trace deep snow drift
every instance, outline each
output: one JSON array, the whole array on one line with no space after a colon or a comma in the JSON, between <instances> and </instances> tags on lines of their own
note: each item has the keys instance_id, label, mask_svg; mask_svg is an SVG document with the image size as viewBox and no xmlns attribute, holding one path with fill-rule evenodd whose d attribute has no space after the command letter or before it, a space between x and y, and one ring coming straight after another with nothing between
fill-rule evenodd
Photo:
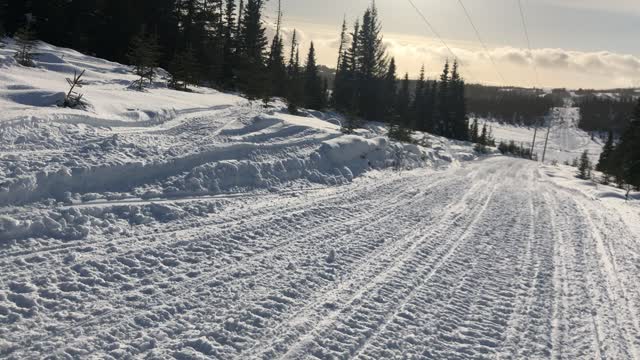
<instances>
[{"instance_id":1,"label":"deep snow drift","mask_svg":"<svg viewBox=\"0 0 640 360\"><path fill-rule=\"evenodd\" d=\"M164 78L144 93L128 89L134 79L126 67L41 43L35 70L16 66L10 46L0 50L0 310L0 357L12 359L131 359L347 359L587 358L640 359L640 209L636 200L625 204L620 191L576 180L572 169L495 156L476 162L470 146L425 134L417 135L425 146L392 143L376 123L350 137L339 133L340 116L331 114L286 115L280 102L268 109L237 96L199 87L194 94L168 90ZM87 68L86 111L57 108L67 76ZM565 145L575 144L571 127ZM560 152L572 151L558 142Z\"/></svg>"}]
</instances>

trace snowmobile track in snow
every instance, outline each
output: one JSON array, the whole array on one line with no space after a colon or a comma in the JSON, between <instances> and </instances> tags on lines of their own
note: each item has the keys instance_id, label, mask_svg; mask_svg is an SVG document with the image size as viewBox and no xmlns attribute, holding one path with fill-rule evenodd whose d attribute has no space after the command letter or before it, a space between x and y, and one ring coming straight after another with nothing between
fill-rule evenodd
<instances>
[{"instance_id":1,"label":"snowmobile track in snow","mask_svg":"<svg viewBox=\"0 0 640 360\"><path fill-rule=\"evenodd\" d=\"M638 359L640 344L637 264L623 254L639 252L640 246L621 219L601 209L599 204L545 180L534 163L496 157L443 172L414 171L407 174L364 179L340 188L330 188L289 196L266 195L249 198L199 200L222 201L218 211L205 217L166 223L158 234L145 233L146 225L127 237L97 237L74 243L27 249L2 249L9 258L0 264L6 289L0 297L1 338L13 345L4 345L3 356L16 359L75 354L79 357L116 357L248 359L378 359L389 358L462 359L527 358L546 359ZM44 259L38 262L22 263L36 254Z\"/></svg>"}]
</instances>

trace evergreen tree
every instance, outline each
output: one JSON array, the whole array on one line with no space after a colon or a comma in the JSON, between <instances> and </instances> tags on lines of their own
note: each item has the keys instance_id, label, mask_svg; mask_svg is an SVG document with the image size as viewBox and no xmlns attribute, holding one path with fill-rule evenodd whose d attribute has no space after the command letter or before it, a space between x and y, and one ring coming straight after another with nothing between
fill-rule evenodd
<instances>
[{"instance_id":1,"label":"evergreen tree","mask_svg":"<svg viewBox=\"0 0 640 360\"><path fill-rule=\"evenodd\" d=\"M276 33L273 38L269 58L267 64L267 68L269 75L269 82L271 89L271 95L278 97L285 97L287 94L287 71L284 58L284 51L283 40L280 32L281 26L281 19L280 0L278 6L278 15Z\"/></svg>"},{"instance_id":2,"label":"evergreen tree","mask_svg":"<svg viewBox=\"0 0 640 360\"><path fill-rule=\"evenodd\" d=\"M33 59L33 48L35 44L34 38L35 34L30 25L26 25L26 26L18 30L14 37L16 42L17 51L14 57L20 65L30 67L34 66Z\"/></svg>"},{"instance_id":3,"label":"evergreen tree","mask_svg":"<svg viewBox=\"0 0 640 360\"><path fill-rule=\"evenodd\" d=\"M287 69L284 62L283 50L284 50L281 36L278 33L274 38L272 43L270 57L269 57L267 69L270 75L269 82L271 86L271 94L278 97L285 97L287 93Z\"/></svg>"},{"instance_id":4,"label":"evergreen tree","mask_svg":"<svg viewBox=\"0 0 640 360\"><path fill-rule=\"evenodd\" d=\"M221 76L220 81L223 87L228 89L233 88L234 80L234 73L236 61L237 33L237 27L235 15L236 9L236 4L235 0L226 0L226 4L224 16L224 41L222 59L222 68L220 76Z\"/></svg>"},{"instance_id":5,"label":"evergreen tree","mask_svg":"<svg viewBox=\"0 0 640 360\"><path fill-rule=\"evenodd\" d=\"M384 78L384 85L382 90L385 96L382 100L384 100L384 115L385 119L392 119L394 115L399 115L396 107L397 77L396 73L397 69L394 57L393 57L389 63L389 67L387 72ZM402 121L406 121L408 119L403 118Z\"/></svg>"},{"instance_id":6,"label":"evergreen tree","mask_svg":"<svg viewBox=\"0 0 640 360\"><path fill-rule=\"evenodd\" d=\"M604 173L603 182L604 184L608 184L610 182L610 178L609 174L611 171L611 162L613 154L615 149L614 140L614 133L610 129L607 140L604 146L597 165L596 166L596 170Z\"/></svg>"},{"instance_id":7,"label":"evergreen tree","mask_svg":"<svg viewBox=\"0 0 640 360\"><path fill-rule=\"evenodd\" d=\"M469 128L467 115L465 95L465 84L459 73L457 60L455 61L452 69L449 87L449 99L450 119L451 123L449 132L452 138L465 141L469 139L468 127Z\"/></svg>"},{"instance_id":8,"label":"evergreen tree","mask_svg":"<svg viewBox=\"0 0 640 360\"><path fill-rule=\"evenodd\" d=\"M584 180L590 179L591 175L592 166L589 157L588 151L585 150L581 156L578 165L578 176L582 179L586 179Z\"/></svg>"},{"instance_id":9,"label":"evergreen tree","mask_svg":"<svg viewBox=\"0 0 640 360\"><path fill-rule=\"evenodd\" d=\"M324 102L324 96L322 93L322 79L320 78L316 61L314 44L312 41L311 43L305 68L304 77L304 89L305 107L317 110L321 110Z\"/></svg>"},{"instance_id":10,"label":"evergreen tree","mask_svg":"<svg viewBox=\"0 0 640 360\"><path fill-rule=\"evenodd\" d=\"M172 77L170 83L171 87L177 90L187 91L189 86L194 85L194 86L199 84L199 80L198 76L199 72L199 65L196 59L194 50L189 46L185 52L175 55L170 67Z\"/></svg>"},{"instance_id":11,"label":"evergreen tree","mask_svg":"<svg viewBox=\"0 0 640 360\"><path fill-rule=\"evenodd\" d=\"M478 140L478 143L483 146L488 144L488 140L489 138L487 125L488 124L484 123L481 134Z\"/></svg>"},{"instance_id":12,"label":"evergreen tree","mask_svg":"<svg viewBox=\"0 0 640 360\"><path fill-rule=\"evenodd\" d=\"M353 31L350 35L351 37L351 44L349 48L346 52L344 61L345 71L344 79L345 83L345 92L342 98L344 102L344 108L347 114L345 122L342 125L342 131L348 134L352 134L355 130L361 126L361 120L357 115L359 111L358 100L360 93L358 82L361 78L359 71L359 67L358 54L360 46L358 35L360 31L360 25L359 20L356 20Z\"/></svg>"},{"instance_id":13,"label":"evergreen tree","mask_svg":"<svg viewBox=\"0 0 640 360\"><path fill-rule=\"evenodd\" d=\"M347 111L350 103L349 79L350 75L349 69L348 46L346 18L343 22L340 37L340 41L336 71L332 100L333 106L338 110L343 111Z\"/></svg>"},{"instance_id":14,"label":"evergreen tree","mask_svg":"<svg viewBox=\"0 0 640 360\"><path fill-rule=\"evenodd\" d=\"M263 0L247 0L240 23L239 42L238 52L239 56L238 84L240 89L247 94L250 99L254 99L268 96L268 77L265 70L265 56L267 44L266 31L262 24L262 12Z\"/></svg>"},{"instance_id":15,"label":"evergreen tree","mask_svg":"<svg viewBox=\"0 0 640 360\"><path fill-rule=\"evenodd\" d=\"M358 85L358 82L361 78L358 56L360 46L359 37L360 26L359 21L356 21L354 25L354 30L351 34L351 45L347 52L346 66L347 70L345 81L346 81L346 88L345 103L347 111L351 116L348 118L355 121L356 116L359 112L359 105L358 98L360 95L360 89Z\"/></svg>"},{"instance_id":16,"label":"evergreen tree","mask_svg":"<svg viewBox=\"0 0 640 360\"><path fill-rule=\"evenodd\" d=\"M620 142L616 149L616 155L619 159L620 168L619 172L625 184L640 190L640 98L631 119L631 120L621 137Z\"/></svg>"},{"instance_id":17,"label":"evergreen tree","mask_svg":"<svg viewBox=\"0 0 640 360\"><path fill-rule=\"evenodd\" d=\"M427 85L425 81L425 68L422 64L419 77L416 83L416 88L414 97L413 102L411 106L413 121L413 123L417 125L417 128L423 131L427 131L426 123L425 118L426 114L425 109L426 111L426 92L425 92Z\"/></svg>"},{"instance_id":18,"label":"evergreen tree","mask_svg":"<svg viewBox=\"0 0 640 360\"><path fill-rule=\"evenodd\" d=\"M155 68L159 66L159 59L160 55L159 51L159 47L156 36L147 36L145 31L143 29L137 36L132 39L129 52L127 56L130 63L134 68L135 75L139 77L138 84L138 89L142 90L144 85L144 81L148 80L150 84L152 83L155 75Z\"/></svg>"},{"instance_id":19,"label":"evergreen tree","mask_svg":"<svg viewBox=\"0 0 640 360\"><path fill-rule=\"evenodd\" d=\"M449 63L447 60L440 78L438 90L437 106L435 130L436 134L447 137L452 137L451 129L450 110L449 112L450 99L449 95L450 93L449 88L450 78Z\"/></svg>"},{"instance_id":20,"label":"evergreen tree","mask_svg":"<svg viewBox=\"0 0 640 360\"><path fill-rule=\"evenodd\" d=\"M297 40L297 32L295 29L292 36L291 51L289 61L287 68L288 82L289 81L287 99L289 112L294 115L298 113L298 109L303 103L303 81L300 68L299 48Z\"/></svg>"},{"instance_id":21,"label":"evergreen tree","mask_svg":"<svg viewBox=\"0 0 640 360\"><path fill-rule=\"evenodd\" d=\"M435 126L435 117L436 105L438 93L438 88L439 86L437 81L432 81L430 87L428 83L425 86L423 94L423 100L424 113L423 115L422 126L425 132L434 132Z\"/></svg>"},{"instance_id":22,"label":"evergreen tree","mask_svg":"<svg viewBox=\"0 0 640 360\"><path fill-rule=\"evenodd\" d=\"M475 117L470 130L470 138L471 142L476 143L478 143L480 138L479 133L479 128L478 119L476 118Z\"/></svg>"},{"instance_id":23,"label":"evergreen tree","mask_svg":"<svg viewBox=\"0 0 640 360\"><path fill-rule=\"evenodd\" d=\"M410 102L411 104L410 93L410 82L408 73L406 73L401 83L400 89L396 97L395 113L400 117L401 121L405 126L412 127L411 121Z\"/></svg>"},{"instance_id":24,"label":"evergreen tree","mask_svg":"<svg viewBox=\"0 0 640 360\"><path fill-rule=\"evenodd\" d=\"M366 11L362 20L362 25L358 34L358 46L357 50L358 70L359 79L358 84L358 105L361 115L369 119L374 119L383 117L384 113L384 101L381 101L384 94L383 88L385 84L383 80L387 70L387 60L386 51L381 33L381 25L378 16L378 12L374 2Z\"/></svg>"}]
</instances>

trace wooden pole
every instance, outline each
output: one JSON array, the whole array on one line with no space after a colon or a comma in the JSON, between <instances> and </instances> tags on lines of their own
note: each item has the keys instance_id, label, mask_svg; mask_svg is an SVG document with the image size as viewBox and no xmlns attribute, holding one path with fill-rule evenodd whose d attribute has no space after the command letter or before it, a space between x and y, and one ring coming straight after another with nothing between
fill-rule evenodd
<instances>
[{"instance_id":1,"label":"wooden pole","mask_svg":"<svg viewBox=\"0 0 640 360\"><path fill-rule=\"evenodd\" d=\"M537 135L538 127L537 121L536 120L534 135L532 144L531 148L530 157L532 161L533 159L533 157L536 140Z\"/></svg>"},{"instance_id":2,"label":"wooden pole","mask_svg":"<svg viewBox=\"0 0 640 360\"><path fill-rule=\"evenodd\" d=\"M548 143L551 127L552 122L550 118L549 120L548 130L547 132L544 149L543 153L542 162L544 165L545 160Z\"/></svg>"}]
</instances>

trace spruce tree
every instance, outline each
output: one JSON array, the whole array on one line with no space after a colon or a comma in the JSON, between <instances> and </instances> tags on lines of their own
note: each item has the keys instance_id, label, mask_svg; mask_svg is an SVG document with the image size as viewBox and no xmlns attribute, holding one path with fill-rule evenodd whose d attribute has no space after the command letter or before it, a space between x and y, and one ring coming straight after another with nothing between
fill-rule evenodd
<instances>
[{"instance_id":1,"label":"spruce tree","mask_svg":"<svg viewBox=\"0 0 640 360\"><path fill-rule=\"evenodd\" d=\"M449 106L450 104L450 92L449 88L450 78L449 64L448 60L445 64L443 71L441 75L438 88L437 109L436 115L437 113L435 128L435 134L447 137L452 137L451 130L451 123Z\"/></svg>"},{"instance_id":2,"label":"spruce tree","mask_svg":"<svg viewBox=\"0 0 640 360\"><path fill-rule=\"evenodd\" d=\"M299 107L303 105L303 80L301 74L299 52L299 46L297 40L297 31L294 30L292 37L290 57L287 68L288 92L287 95L288 109L290 113L296 115L298 112Z\"/></svg>"},{"instance_id":3,"label":"spruce tree","mask_svg":"<svg viewBox=\"0 0 640 360\"><path fill-rule=\"evenodd\" d=\"M608 184L610 181L610 177L612 157L615 149L614 140L614 133L610 129L607 140L604 146L603 145L603 150L600 156L598 164L596 166L596 170L602 172L604 175L601 181L605 184Z\"/></svg>"},{"instance_id":4,"label":"spruce tree","mask_svg":"<svg viewBox=\"0 0 640 360\"><path fill-rule=\"evenodd\" d=\"M621 167L619 171L622 177L622 180L628 185L637 189L640 189L640 98L631 119L626 129L622 135L616 151Z\"/></svg>"},{"instance_id":5,"label":"spruce tree","mask_svg":"<svg viewBox=\"0 0 640 360\"><path fill-rule=\"evenodd\" d=\"M481 145L487 145L489 137L487 125L488 124L484 123L481 134L478 140L478 143Z\"/></svg>"},{"instance_id":6,"label":"spruce tree","mask_svg":"<svg viewBox=\"0 0 640 360\"><path fill-rule=\"evenodd\" d=\"M273 39L270 55L268 61L267 69L269 74L269 83L271 87L271 95L279 97L285 97L287 93L287 70L284 61L283 46L281 34L276 34Z\"/></svg>"},{"instance_id":7,"label":"spruce tree","mask_svg":"<svg viewBox=\"0 0 640 360\"><path fill-rule=\"evenodd\" d=\"M235 16L236 10L236 4L235 0L226 0L226 4L224 16L224 44L222 50L222 67L220 75L220 82L224 88L232 89L234 84L234 72L236 63L237 29L238 29Z\"/></svg>"},{"instance_id":8,"label":"spruce tree","mask_svg":"<svg viewBox=\"0 0 640 360\"><path fill-rule=\"evenodd\" d=\"M474 118L470 131L470 138L471 142L476 143L480 142L479 141L479 129L478 118Z\"/></svg>"},{"instance_id":9,"label":"spruce tree","mask_svg":"<svg viewBox=\"0 0 640 360\"><path fill-rule=\"evenodd\" d=\"M458 62L454 61L451 74L449 89L449 101L450 119L451 123L450 128L450 136L455 139L465 141L469 139L468 127L469 128L467 115L465 95L465 84L459 73ZM486 142L484 145L488 145Z\"/></svg>"},{"instance_id":10,"label":"spruce tree","mask_svg":"<svg viewBox=\"0 0 640 360\"><path fill-rule=\"evenodd\" d=\"M283 40L280 32L282 19L281 16L280 2L278 2L278 16L276 29L276 33L273 38L269 57L267 64L267 68L269 75L269 84L271 88L271 95L278 97L285 97L287 94L287 71L284 58L284 51Z\"/></svg>"},{"instance_id":11,"label":"spruce tree","mask_svg":"<svg viewBox=\"0 0 640 360\"><path fill-rule=\"evenodd\" d=\"M401 82L400 89L396 97L395 113L402 119L402 123L408 127L412 127L411 120L411 116L410 105L411 101L410 88L410 82L408 73L407 72Z\"/></svg>"},{"instance_id":12,"label":"spruce tree","mask_svg":"<svg viewBox=\"0 0 640 360\"><path fill-rule=\"evenodd\" d=\"M148 80L150 84L152 83L155 75L155 68L159 66L159 59L160 55L159 51L159 47L156 36L147 36L145 31L143 29L139 34L132 39L129 51L127 55L129 62L134 68L134 74L139 77L137 86L139 90L143 89L145 80Z\"/></svg>"},{"instance_id":13,"label":"spruce tree","mask_svg":"<svg viewBox=\"0 0 640 360\"><path fill-rule=\"evenodd\" d=\"M195 52L192 47L188 47L186 51L175 55L170 67L171 76L170 86L177 90L187 91L189 86L194 85L199 85L199 64L196 58Z\"/></svg>"},{"instance_id":14,"label":"spruce tree","mask_svg":"<svg viewBox=\"0 0 640 360\"><path fill-rule=\"evenodd\" d=\"M413 118L413 123L417 125L417 128L423 131L427 131L425 124L425 112L426 106L425 99L426 101L425 92L427 85L425 81L425 68L422 64L419 77L416 83L416 87L413 102L411 105L412 116Z\"/></svg>"},{"instance_id":15,"label":"spruce tree","mask_svg":"<svg viewBox=\"0 0 640 360\"><path fill-rule=\"evenodd\" d=\"M265 56L267 44L266 31L262 23L262 12L263 0L248 0L244 9L242 18L240 22L239 43L238 53L239 57L238 83L240 90L246 93L250 99L262 98L268 96L268 76L265 70Z\"/></svg>"},{"instance_id":16,"label":"spruce tree","mask_svg":"<svg viewBox=\"0 0 640 360\"><path fill-rule=\"evenodd\" d=\"M435 116L437 99L439 86L437 81L430 81L431 87L428 82L425 86L423 97L424 114L423 117L422 124L424 131L429 132L434 132L435 126Z\"/></svg>"},{"instance_id":17,"label":"spruce tree","mask_svg":"<svg viewBox=\"0 0 640 360\"><path fill-rule=\"evenodd\" d=\"M14 37L16 42L17 51L14 57L19 64L23 66L32 67L34 66L33 57L33 50L35 43L35 33L29 24L24 27L19 29L16 33Z\"/></svg>"},{"instance_id":18,"label":"spruce tree","mask_svg":"<svg viewBox=\"0 0 640 360\"><path fill-rule=\"evenodd\" d=\"M359 105L358 98L360 95L360 90L358 83L362 77L360 71L360 67L358 58L358 54L360 46L359 37L360 25L358 19L354 25L354 29L351 35L352 40L351 45L347 52L346 67L347 67L346 82L346 90L345 99L347 112L353 116L349 116L350 121L355 121L356 116L359 112ZM359 124L353 124L355 128Z\"/></svg>"},{"instance_id":19,"label":"spruce tree","mask_svg":"<svg viewBox=\"0 0 640 360\"><path fill-rule=\"evenodd\" d=\"M346 118L342 125L342 132L348 134L354 133L357 128L361 127L362 121L358 116L359 110L358 99L360 95L360 89L357 82L361 79L360 68L358 58L358 54L360 46L358 35L360 31L360 25L359 20L356 20L351 36L351 42L350 46L345 53L345 57L343 61L345 69L344 80L344 95L341 97L346 114Z\"/></svg>"},{"instance_id":20,"label":"spruce tree","mask_svg":"<svg viewBox=\"0 0 640 360\"><path fill-rule=\"evenodd\" d=\"M322 93L322 80L319 75L316 59L314 43L311 42L304 73L304 93L305 107L317 110L322 110L324 96Z\"/></svg>"},{"instance_id":21,"label":"spruce tree","mask_svg":"<svg viewBox=\"0 0 640 360\"><path fill-rule=\"evenodd\" d=\"M384 78L383 91L385 97L381 99L384 103L384 118L389 120L393 119L393 115L399 115L396 108L397 76L396 74L397 70L396 64L394 58L391 58L388 70ZM403 118L402 121L406 121L408 119Z\"/></svg>"},{"instance_id":22,"label":"spruce tree","mask_svg":"<svg viewBox=\"0 0 640 360\"><path fill-rule=\"evenodd\" d=\"M387 70L387 60L386 51L381 33L381 25L378 16L378 12L374 2L366 11L362 20L362 25L358 34L358 41L359 45L357 50L358 68L359 77L358 82L358 105L361 115L369 119L374 119L383 117L384 113L384 102L381 100L384 95L383 87L385 86L383 80Z\"/></svg>"},{"instance_id":23,"label":"spruce tree","mask_svg":"<svg viewBox=\"0 0 640 360\"><path fill-rule=\"evenodd\" d=\"M349 79L350 75L349 68L348 47L347 28L346 20L343 20L342 28L340 36L340 41L336 71L334 82L332 101L332 105L339 111L347 111L350 103Z\"/></svg>"},{"instance_id":24,"label":"spruce tree","mask_svg":"<svg viewBox=\"0 0 640 360\"><path fill-rule=\"evenodd\" d=\"M582 154L579 161L578 166L578 176L582 179L586 179L584 180L590 179L592 167L588 152L586 149Z\"/></svg>"}]
</instances>

